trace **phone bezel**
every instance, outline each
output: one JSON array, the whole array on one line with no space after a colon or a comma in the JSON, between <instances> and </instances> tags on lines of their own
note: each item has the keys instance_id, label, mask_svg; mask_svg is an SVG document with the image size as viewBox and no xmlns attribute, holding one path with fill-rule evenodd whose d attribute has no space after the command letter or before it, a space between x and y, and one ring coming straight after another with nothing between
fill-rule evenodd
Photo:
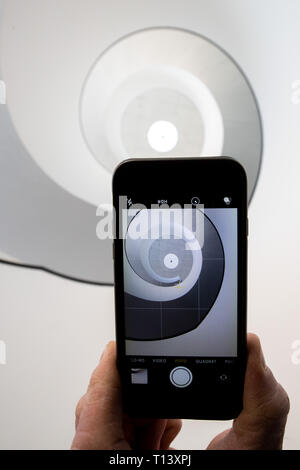
<instances>
[{"instance_id":1,"label":"phone bezel","mask_svg":"<svg viewBox=\"0 0 300 470\"><path fill-rule=\"evenodd\" d=\"M176 417L198 419L231 419L237 415L242 405L242 392L246 362L247 297L247 237L248 233L247 200L247 178L244 168L235 160L229 157L187 158L177 157L172 159L168 158L146 158L125 160L116 169L113 176L113 206L117 215L119 207L119 196L123 195L134 194L136 198L135 202L145 202L145 195L151 199L154 187L153 204L157 194L176 194L176 188L180 188L182 194L194 185L199 185L199 192L204 201L219 201L222 195L230 193L235 200L238 211L238 325L237 356L239 360L241 378L236 386L239 390L238 399L239 403L231 404L227 410L213 412L212 407L208 407L201 413L191 412L191 409L184 411L184 407L177 411L172 412L172 397L170 397L170 406L169 411L156 410L150 407L143 412L137 407L136 398L127 393L125 383L126 369L125 337L123 258L123 242L118 236L120 225L118 216L114 216L114 264L116 335L117 345L117 363L123 385L123 398L125 408L129 414L139 416ZM166 178L169 173L172 177L171 181ZM174 396L178 393L174 389ZM212 203L211 208L217 205Z\"/></svg>"}]
</instances>

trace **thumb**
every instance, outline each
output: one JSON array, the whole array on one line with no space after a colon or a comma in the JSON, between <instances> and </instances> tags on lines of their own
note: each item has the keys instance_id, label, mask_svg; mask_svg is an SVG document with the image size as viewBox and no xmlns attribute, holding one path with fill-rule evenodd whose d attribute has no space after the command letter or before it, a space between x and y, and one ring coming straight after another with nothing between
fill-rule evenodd
<instances>
[{"instance_id":1,"label":"thumb","mask_svg":"<svg viewBox=\"0 0 300 470\"><path fill-rule=\"evenodd\" d=\"M121 388L119 376L116 365L116 348L114 342L110 342L106 347L99 364L92 375L84 401L77 427L76 432L72 445L72 449L98 450L111 449L129 450L131 448L125 438L123 429L121 397Z\"/></svg>"},{"instance_id":2,"label":"thumb","mask_svg":"<svg viewBox=\"0 0 300 470\"><path fill-rule=\"evenodd\" d=\"M278 449L282 447L282 443L287 417L289 410L289 400L285 391L282 387L276 380L271 371L266 365L259 338L253 334L248 334L248 358L245 379L243 403L243 409L238 418L234 421L232 429L236 437L243 446L257 449L261 448L268 449Z\"/></svg>"}]
</instances>

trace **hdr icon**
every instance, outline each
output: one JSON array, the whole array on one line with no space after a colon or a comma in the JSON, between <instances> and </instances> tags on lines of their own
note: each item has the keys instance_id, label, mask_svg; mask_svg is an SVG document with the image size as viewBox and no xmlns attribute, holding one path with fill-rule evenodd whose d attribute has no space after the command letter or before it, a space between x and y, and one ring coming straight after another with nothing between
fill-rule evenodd
<instances>
[{"instance_id":1,"label":"hdr icon","mask_svg":"<svg viewBox=\"0 0 300 470\"><path fill-rule=\"evenodd\" d=\"M0 340L0 365L6 365L6 343L4 341Z\"/></svg>"}]
</instances>

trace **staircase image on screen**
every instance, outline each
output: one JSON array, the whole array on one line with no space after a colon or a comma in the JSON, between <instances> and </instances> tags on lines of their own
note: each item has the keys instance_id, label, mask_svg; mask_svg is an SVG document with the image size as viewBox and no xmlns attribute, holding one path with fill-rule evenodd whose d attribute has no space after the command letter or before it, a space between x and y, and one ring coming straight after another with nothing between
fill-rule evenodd
<instances>
[{"instance_id":1,"label":"staircase image on screen","mask_svg":"<svg viewBox=\"0 0 300 470\"><path fill-rule=\"evenodd\" d=\"M123 247L124 253L125 323L125 334L127 339L136 340L160 340L180 335L196 328L208 314L216 299L221 288L224 274L225 262L224 251L221 239L212 221L201 210L193 209L193 217L203 222L198 225L202 228L197 232L184 225L180 227L170 217L165 220L160 219L158 226L153 228L153 222L149 222L148 227L156 233L156 237L147 237L147 233L143 233L139 238L133 237L136 227L143 226L144 221L151 218L151 210L143 209L129 221L128 228ZM168 238L163 238L162 233L170 233ZM180 239L177 233L181 233Z\"/></svg>"}]
</instances>

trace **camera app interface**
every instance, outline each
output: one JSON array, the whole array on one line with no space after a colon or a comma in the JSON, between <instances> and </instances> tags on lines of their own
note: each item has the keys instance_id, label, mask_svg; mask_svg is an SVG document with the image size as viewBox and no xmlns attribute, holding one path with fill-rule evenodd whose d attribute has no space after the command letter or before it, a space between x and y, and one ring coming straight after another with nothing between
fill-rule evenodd
<instances>
[{"instance_id":1,"label":"camera app interface","mask_svg":"<svg viewBox=\"0 0 300 470\"><path fill-rule=\"evenodd\" d=\"M167 378L169 383L177 387L188 387L194 380L200 368L207 374L214 367L214 379L225 383L231 379L232 367L237 357L237 301L238 257L237 211L230 198L224 197L222 206L205 208L199 204L185 205L181 207L170 207L166 205L129 210L124 223L126 227L123 240L124 296L126 356L128 363L128 373L131 384L146 384Z\"/></svg>"}]
</instances>

